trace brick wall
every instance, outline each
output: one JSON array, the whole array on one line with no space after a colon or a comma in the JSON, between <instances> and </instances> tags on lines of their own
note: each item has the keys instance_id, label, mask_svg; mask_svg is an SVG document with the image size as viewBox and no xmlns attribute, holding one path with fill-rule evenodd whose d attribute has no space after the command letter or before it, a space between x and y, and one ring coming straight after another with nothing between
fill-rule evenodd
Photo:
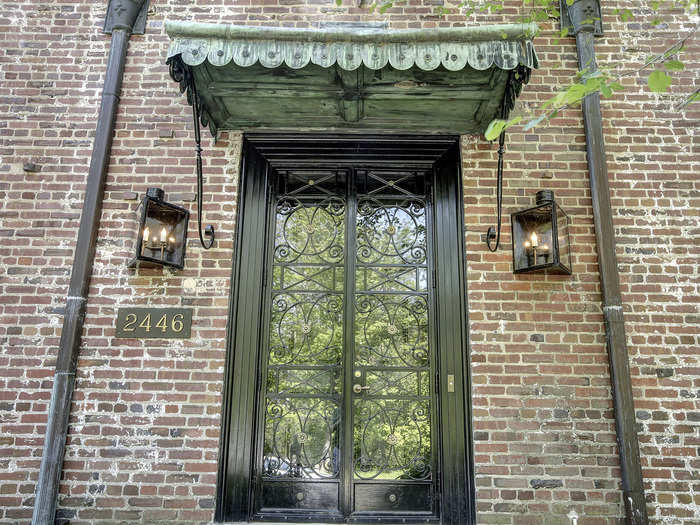
<instances>
[{"instance_id":1,"label":"brick wall","mask_svg":"<svg viewBox=\"0 0 700 525\"><path fill-rule=\"evenodd\" d=\"M209 523L213 515L226 324L241 135L232 132L204 141L206 178L205 220L217 229L216 247L205 253L197 241L193 137L190 110L163 65L168 40L162 24L165 19L304 26L323 20L388 20L393 28L463 24L460 15L434 16L434 0L410 1L381 15L327 1L248 2L153 0L146 34L131 39L99 234L59 502L59 516L73 523ZM462 138L476 457L479 523L618 523L623 513L592 215L580 109L572 108L530 132L515 128L508 136L505 170L504 212L530 206L538 189L551 187L572 219L573 277L513 276L506 216L504 246L496 255L487 251L481 237L495 220L495 147L478 137ZM0 523L29 523L65 298L109 43L101 29L106 2L24 0L0 5L0 278ZM691 42L684 56L697 58L670 95L651 95L643 88L645 72L624 77L625 91L602 104L630 357L650 518L659 524L700 522L700 366L698 362L698 208L699 200L698 106L674 110L682 95L696 89L698 42ZM165 187L171 200L193 211L185 271L126 269L134 240L137 201L149 186ZM652 28L648 9L638 3L619 3L634 9L635 19L625 24L605 12L606 35L598 42L600 64L620 63L623 72L631 72L639 55L659 50L692 27L693 20L672 12L662 14L668 25ZM138 342L115 337L113 325L117 307L131 305L187 306L196 309L191 340ZM521 107L537 105L576 71L574 41L556 38L556 25L547 23L535 42L541 65L522 95ZM503 14L473 17L467 23L515 22L522 6L509 2ZM30 162L41 169L24 171Z\"/></svg>"},{"instance_id":2,"label":"brick wall","mask_svg":"<svg viewBox=\"0 0 700 525\"><path fill-rule=\"evenodd\" d=\"M633 383L643 468L651 517L659 524L700 522L700 355L698 314L700 275L699 253L700 156L698 128L700 106L696 103L683 112L675 109L684 97L698 88L697 74L700 60L700 46L697 37L690 41L683 55L689 68L679 78L671 95L653 96L642 88L647 76L624 78L627 91L609 104L604 113L617 241ZM663 53L665 46L688 34L698 19L697 15L688 23L680 24L672 11L662 10L663 24L655 31L644 18L626 26L612 26L620 32L603 43L599 53L603 60L615 60L621 48L637 55L641 52Z\"/></svg>"}]
</instances>

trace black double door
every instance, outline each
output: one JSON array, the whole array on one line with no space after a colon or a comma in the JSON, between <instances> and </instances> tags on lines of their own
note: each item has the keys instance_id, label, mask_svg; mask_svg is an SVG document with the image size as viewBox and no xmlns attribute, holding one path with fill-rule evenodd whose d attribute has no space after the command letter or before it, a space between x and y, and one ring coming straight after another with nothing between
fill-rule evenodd
<instances>
[{"instance_id":1,"label":"black double door","mask_svg":"<svg viewBox=\"0 0 700 525\"><path fill-rule=\"evenodd\" d=\"M254 498L258 513L326 514L348 517L366 515L436 517L436 485L438 462L435 390L432 227L429 172L345 168L332 170L275 169L270 179L265 310L263 345L263 380L259 393L257 460L258 467Z\"/></svg>"}]
</instances>

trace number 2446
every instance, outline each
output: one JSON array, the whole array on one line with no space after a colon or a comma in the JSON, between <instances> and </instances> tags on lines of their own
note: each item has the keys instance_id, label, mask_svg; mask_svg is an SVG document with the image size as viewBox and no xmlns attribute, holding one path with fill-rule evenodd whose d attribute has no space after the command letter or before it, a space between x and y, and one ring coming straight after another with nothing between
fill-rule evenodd
<instances>
[{"instance_id":1,"label":"number 2446","mask_svg":"<svg viewBox=\"0 0 700 525\"><path fill-rule=\"evenodd\" d=\"M172 316L168 324L168 314L163 314L154 326L154 330L159 329L164 333L168 330L168 326L173 332L180 333L183 329L183 314L177 313ZM137 314L130 313L125 316L125 323L123 327L123 332L131 332L135 331L137 327L143 329L147 332L151 332L152 319L151 314L146 314L139 324Z\"/></svg>"}]
</instances>

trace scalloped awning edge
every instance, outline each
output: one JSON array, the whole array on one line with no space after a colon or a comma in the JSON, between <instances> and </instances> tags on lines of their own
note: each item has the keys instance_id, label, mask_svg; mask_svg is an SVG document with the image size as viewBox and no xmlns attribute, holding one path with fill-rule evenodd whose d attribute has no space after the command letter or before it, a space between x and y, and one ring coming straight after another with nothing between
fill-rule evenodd
<instances>
[{"instance_id":1,"label":"scalloped awning edge","mask_svg":"<svg viewBox=\"0 0 700 525\"><path fill-rule=\"evenodd\" d=\"M468 65L476 70L486 70L494 65L507 71L521 65L532 69L538 67L537 57L530 37L538 29L534 24L520 25L504 25L416 30L373 31L363 30L320 30L167 22L166 28L171 40L167 58L180 54L185 64L195 66L207 61L216 67L232 63L244 67L259 63L268 68L280 67L283 63L296 70L311 63L323 67L330 67L336 63L344 70L354 70L362 64L374 70L390 65L396 69L403 70L416 66L427 71L435 69L440 65L451 71L461 70Z\"/></svg>"}]
</instances>

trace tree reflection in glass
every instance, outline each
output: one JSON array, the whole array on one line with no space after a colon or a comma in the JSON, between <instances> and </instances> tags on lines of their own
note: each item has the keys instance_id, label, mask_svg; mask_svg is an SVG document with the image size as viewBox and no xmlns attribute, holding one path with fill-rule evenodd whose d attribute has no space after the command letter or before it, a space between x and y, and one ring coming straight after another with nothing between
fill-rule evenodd
<instances>
[{"instance_id":1,"label":"tree reflection in glass","mask_svg":"<svg viewBox=\"0 0 700 525\"><path fill-rule=\"evenodd\" d=\"M335 174L311 174L280 176L280 185L285 186L277 200L275 212L267 372L262 477L309 479L334 478L339 475L339 428L341 417L340 400L342 379L344 256L345 200L329 194L337 182Z\"/></svg>"},{"instance_id":2,"label":"tree reflection in glass","mask_svg":"<svg viewBox=\"0 0 700 525\"><path fill-rule=\"evenodd\" d=\"M361 370L369 389L354 399L354 477L361 480L431 479L430 356L428 329L428 261L425 195L417 195L418 190L423 192L422 177L399 174L369 172L359 184L360 192L358 204L354 334L355 342L355 369Z\"/></svg>"},{"instance_id":3,"label":"tree reflection in glass","mask_svg":"<svg viewBox=\"0 0 700 525\"><path fill-rule=\"evenodd\" d=\"M432 480L431 393L431 350L429 344L429 245L424 174L373 172L363 172L349 185L343 174L327 172L291 172L280 174L274 215L265 403L262 469L264 479L328 480L339 479L342 471L340 441L343 431L342 396L351 396L352 410L352 467L354 480ZM346 284L346 217L356 216L356 223L349 225L355 270ZM343 358L358 376L353 378L367 388L354 394L351 385L343 385ZM345 198L348 186L358 189L349 193L357 213L347 215ZM344 327L345 304L352 304L352 325ZM345 286L350 286L351 300L347 302ZM344 338L344 332L353 338L348 345Z\"/></svg>"}]
</instances>

